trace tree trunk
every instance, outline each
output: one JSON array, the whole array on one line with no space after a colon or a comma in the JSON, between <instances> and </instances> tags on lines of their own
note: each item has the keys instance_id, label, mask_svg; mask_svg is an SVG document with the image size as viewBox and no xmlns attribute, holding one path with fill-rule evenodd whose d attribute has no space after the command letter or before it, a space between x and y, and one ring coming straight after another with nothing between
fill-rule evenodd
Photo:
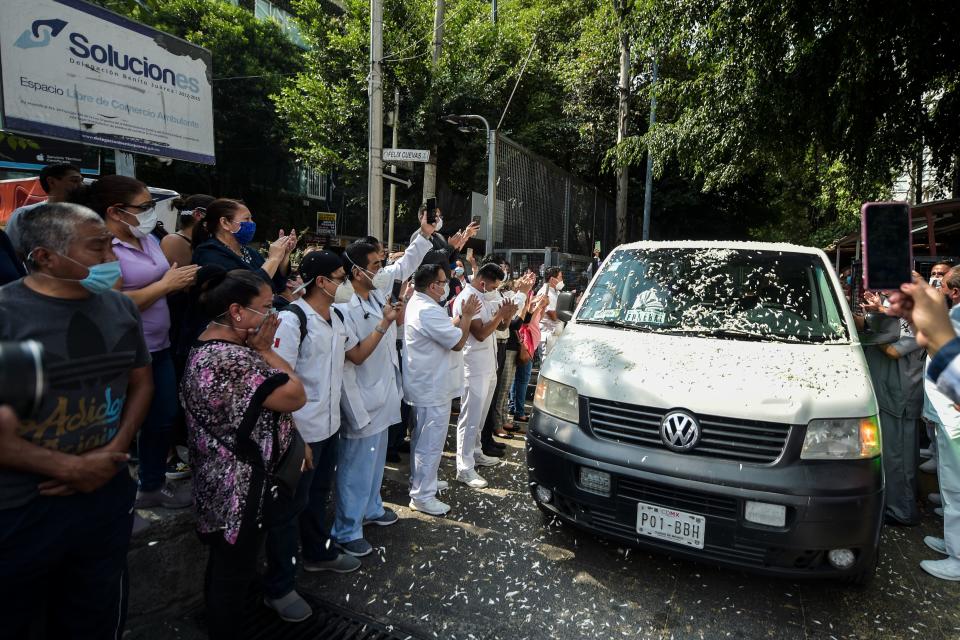
<instances>
[{"instance_id":1,"label":"tree trunk","mask_svg":"<svg viewBox=\"0 0 960 640\"><path fill-rule=\"evenodd\" d=\"M445 0L435 0L435 10L433 36L433 50L432 57L433 69L435 72L441 55L444 29ZM437 157L438 149L437 145L432 145L430 151L431 151L429 160L424 166L423 193L423 201L436 196L437 170Z\"/></svg>"},{"instance_id":2,"label":"tree trunk","mask_svg":"<svg viewBox=\"0 0 960 640\"><path fill-rule=\"evenodd\" d=\"M621 5L617 7L620 14L620 33L619 37L620 51L620 70L618 91L619 95L617 144L619 145L626 138L629 113L630 71L630 38L625 23L625 16L627 9ZM627 205L629 185L628 167L622 164L617 171L616 216L616 223L617 243L621 244L627 242Z\"/></svg>"}]
</instances>

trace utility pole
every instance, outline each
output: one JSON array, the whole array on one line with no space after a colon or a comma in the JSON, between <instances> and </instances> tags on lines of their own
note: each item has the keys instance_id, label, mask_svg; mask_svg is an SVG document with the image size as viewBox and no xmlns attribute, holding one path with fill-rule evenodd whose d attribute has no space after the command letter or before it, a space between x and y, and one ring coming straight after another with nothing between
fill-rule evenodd
<instances>
[{"instance_id":1,"label":"utility pole","mask_svg":"<svg viewBox=\"0 0 960 640\"><path fill-rule=\"evenodd\" d=\"M435 0L435 11L433 31L433 39L432 72L436 73L441 54L444 29L445 0ZM423 201L436 196L437 168L437 160L438 148L435 144L431 146L429 160L424 166L423 195Z\"/></svg>"},{"instance_id":2,"label":"utility pole","mask_svg":"<svg viewBox=\"0 0 960 640\"><path fill-rule=\"evenodd\" d=\"M652 202L653 176L653 160L651 151L648 144L646 167L644 199L643 224L642 239L645 241L650 239L651 206ZM651 131L656 121L656 85L658 77L658 67L656 55L654 53L652 68L652 77L650 89L650 103L649 126L648 131Z\"/></svg>"},{"instance_id":3,"label":"utility pole","mask_svg":"<svg viewBox=\"0 0 960 640\"><path fill-rule=\"evenodd\" d=\"M498 14L498 0L492 0L491 9L491 16L492 22L495 26L497 24Z\"/></svg>"},{"instance_id":4,"label":"utility pole","mask_svg":"<svg viewBox=\"0 0 960 640\"><path fill-rule=\"evenodd\" d=\"M370 31L369 115L368 202L368 234L378 238L382 238L383 228L383 184L382 180L383 114L382 73L383 41L383 0L371 0Z\"/></svg>"},{"instance_id":5,"label":"utility pole","mask_svg":"<svg viewBox=\"0 0 960 640\"><path fill-rule=\"evenodd\" d=\"M619 146L627 136L627 130L629 113L630 73L630 38L626 22L629 7L626 0L619 0L616 4L618 16L620 56L620 70L618 88L619 103L618 108L618 123L617 142ZM621 244L627 241L627 205L629 185L628 166L624 164L617 169L616 222L617 243Z\"/></svg>"},{"instance_id":6,"label":"utility pole","mask_svg":"<svg viewBox=\"0 0 960 640\"><path fill-rule=\"evenodd\" d=\"M388 254L393 251L394 235L394 228L396 201L396 192L397 184L391 181L390 190L388 230ZM396 149L398 145L399 113L399 87L394 87L394 108L392 120L392 148ZM396 163L391 168L391 173L396 174L397 170Z\"/></svg>"}]
</instances>

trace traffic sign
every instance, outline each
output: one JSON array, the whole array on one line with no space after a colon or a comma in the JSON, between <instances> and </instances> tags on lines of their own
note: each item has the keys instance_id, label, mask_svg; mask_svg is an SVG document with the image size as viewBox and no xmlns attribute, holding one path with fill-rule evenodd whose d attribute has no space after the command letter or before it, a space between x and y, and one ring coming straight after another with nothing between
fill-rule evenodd
<instances>
[{"instance_id":1,"label":"traffic sign","mask_svg":"<svg viewBox=\"0 0 960 640\"><path fill-rule=\"evenodd\" d=\"M408 179L406 180L397 177L390 174L384 173L381 178L400 184L408 188L412 186L412 181Z\"/></svg>"},{"instance_id":2,"label":"traffic sign","mask_svg":"<svg viewBox=\"0 0 960 640\"><path fill-rule=\"evenodd\" d=\"M430 156L430 150L396 149L385 149L382 150L382 157L383 161L408 161L424 163L429 162Z\"/></svg>"}]
</instances>

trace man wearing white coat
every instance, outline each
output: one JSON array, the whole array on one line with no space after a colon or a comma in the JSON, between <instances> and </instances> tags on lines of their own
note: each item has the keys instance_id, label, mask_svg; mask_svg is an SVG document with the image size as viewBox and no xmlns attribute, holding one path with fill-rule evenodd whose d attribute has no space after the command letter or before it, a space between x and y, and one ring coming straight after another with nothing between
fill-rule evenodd
<instances>
[{"instance_id":1,"label":"man wearing white coat","mask_svg":"<svg viewBox=\"0 0 960 640\"><path fill-rule=\"evenodd\" d=\"M403 388L406 397L415 410L416 425L411 443L411 465L410 508L433 515L444 516L451 507L436 498L438 483L437 474L448 429L452 398L458 395L462 382L462 359L458 357L469 336L471 323L481 307L480 299L471 298L462 305L461 316L451 319L439 302L449 294L449 283L445 269L436 263L420 266L414 276L415 292L405 311Z\"/></svg>"},{"instance_id":2,"label":"man wearing white coat","mask_svg":"<svg viewBox=\"0 0 960 640\"><path fill-rule=\"evenodd\" d=\"M469 337L463 352L465 382L461 399L461 406L457 426L457 480L473 488L484 488L488 482L476 472L475 466L494 466L499 463L498 458L483 455L480 439L480 431L492 402L497 375L495 330L513 317L519 307L512 301L505 301L496 309L493 302L501 300L497 290L505 275L503 269L495 263L488 263L481 267L473 279L455 299L452 309L453 315L459 315L466 300L475 299L482 302L480 314L472 320Z\"/></svg>"},{"instance_id":3,"label":"man wearing white coat","mask_svg":"<svg viewBox=\"0 0 960 640\"><path fill-rule=\"evenodd\" d=\"M401 307L389 299L394 280L407 280L433 246L429 240L435 229L422 215L420 233L398 261L383 267L379 247L361 240L349 246L344 253L344 262L354 293L348 303L336 306L344 314L345 322L356 335L367 335L371 331L384 331L383 339L369 357L359 364L347 361L344 371L344 388L341 400L343 423L336 480L336 514L331 536L348 553L357 557L367 556L373 548L363 537L363 525L389 526L398 520L396 513L383 505L380 494L390 425L401 422L402 387L396 346L397 329L395 323L381 324L388 307L393 318Z\"/></svg>"}]
</instances>

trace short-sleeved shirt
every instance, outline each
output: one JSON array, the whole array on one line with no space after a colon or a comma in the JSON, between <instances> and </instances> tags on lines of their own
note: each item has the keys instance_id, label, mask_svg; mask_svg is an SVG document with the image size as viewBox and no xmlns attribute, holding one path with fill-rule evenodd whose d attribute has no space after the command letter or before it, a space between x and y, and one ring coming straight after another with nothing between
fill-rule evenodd
<instances>
[{"instance_id":1,"label":"short-sleeved shirt","mask_svg":"<svg viewBox=\"0 0 960 640\"><path fill-rule=\"evenodd\" d=\"M307 398L306 404L292 415L299 432L307 443L316 443L327 439L339 431L341 420L340 402L343 383L345 352L357 345L357 337L331 308L329 323L302 298L290 303L289 307L295 305L303 310L307 320L307 334L301 344L301 326L298 317L288 310L280 311L280 324L275 334L274 351L292 367L304 386Z\"/></svg>"},{"instance_id":2,"label":"short-sleeved shirt","mask_svg":"<svg viewBox=\"0 0 960 640\"><path fill-rule=\"evenodd\" d=\"M122 291L128 291L142 289L159 281L169 269L170 265L162 251L158 240L152 234L140 240L142 250L117 238L113 238L113 249L120 262L122 273ZM147 308L140 311L142 319L145 340L150 351L155 352L168 348L170 344L170 314L167 300L164 295Z\"/></svg>"},{"instance_id":3,"label":"short-sleeved shirt","mask_svg":"<svg viewBox=\"0 0 960 640\"><path fill-rule=\"evenodd\" d=\"M243 526L255 525L261 518L266 486L256 496L249 496L253 467L236 458L237 434L249 409L255 421L250 437L270 470L274 460L279 460L292 441L293 423L290 414L275 412L261 405L272 390L289 379L287 374L271 367L254 349L220 339L200 343L190 351L181 386L181 401L185 410L193 472L193 488L198 531L203 534L221 532L228 543L235 543ZM279 432L279 451L274 452L274 424ZM255 499L257 504L248 503L248 497Z\"/></svg>"},{"instance_id":4,"label":"short-sleeved shirt","mask_svg":"<svg viewBox=\"0 0 960 640\"><path fill-rule=\"evenodd\" d=\"M540 321L541 342L545 342L553 333L561 323L548 317L547 312L556 312L558 299L558 293L556 289L545 283L538 293L538 295L542 295L546 294L548 297L548 305L544 311Z\"/></svg>"},{"instance_id":5,"label":"short-sleeved shirt","mask_svg":"<svg viewBox=\"0 0 960 640\"><path fill-rule=\"evenodd\" d=\"M463 349L463 358L467 376L484 375L492 374L496 369L496 335L492 333L485 339L479 342L471 333ZM463 304L471 297L477 298L481 304L480 312L474 319L479 321L483 324L488 324L494 316L494 306L484 299L483 293L476 289L473 284L469 284L456 298L453 304L452 313L454 317L462 315Z\"/></svg>"},{"instance_id":6,"label":"short-sleeved shirt","mask_svg":"<svg viewBox=\"0 0 960 640\"><path fill-rule=\"evenodd\" d=\"M405 311L403 388L406 401L414 406L426 407L443 406L459 393L462 377L462 359L459 354L450 350L460 342L462 331L451 323L451 319L440 305L426 294L418 291L411 299Z\"/></svg>"},{"instance_id":7,"label":"short-sleeved shirt","mask_svg":"<svg viewBox=\"0 0 960 640\"><path fill-rule=\"evenodd\" d=\"M131 299L115 290L77 300L49 297L33 291L21 279L0 288L0 340L9 341L37 340L43 345L47 387L44 399L34 416L22 420L19 435L34 444L70 454L78 454L106 445L116 436L125 404L130 370L150 364L150 355L144 340L138 311ZM0 509L17 507L27 503L37 495L36 485L45 478L0 468Z\"/></svg>"}]
</instances>

